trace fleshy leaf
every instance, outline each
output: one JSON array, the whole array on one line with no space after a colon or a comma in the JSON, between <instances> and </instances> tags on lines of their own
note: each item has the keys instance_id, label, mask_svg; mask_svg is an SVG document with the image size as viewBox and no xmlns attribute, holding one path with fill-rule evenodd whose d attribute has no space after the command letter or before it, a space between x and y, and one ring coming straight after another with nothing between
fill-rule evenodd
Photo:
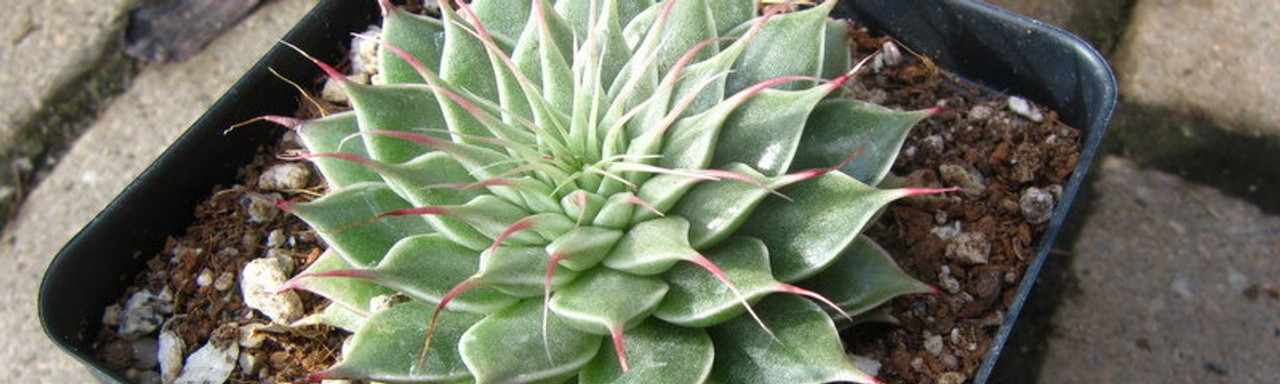
<instances>
[{"instance_id":1,"label":"fleshy leaf","mask_svg":"<svg viewBox=\"0 0 1280 384\"><path fill-rule=\"evenodd\" d=\"M328 306L318 312L309 315L289 325L291 327L297 327L311 325L326 325L342 329L348 332L354 332L361 328L367 321L369 315L356 312L343 305L339 305L335 303Z\"/></svg>"},{"instance_id":2,"label":"fleshy leaf","mask_svg":"<svg viewBox=\"0 0 1280 384\"><path fill-rule=\"evenodd\" d=\"M662 278L672 287L654 315L657 318L686 327L706 327L718 324L743 314L745 310L738 298L718 279L692 264L679 264L670 269ZM737 286L749 302L756 301L768 294L778 291L778 282L774 280L770 272L768 252L764 244L757 239L740 237L730 239L707 253L707 258L718 265Z\"/></svg>"},{"instance_id":3,"label":"fleshy leaf","mask_svg":"<svg viewBox=\"0 0 1280 384\"><path fill-rule=\"evenodd\" d=\"M775 16L765 27L740 56L726 85L728 93L735 93L752 85L769 79L792 75L815 76L821 75L821 69L827 16L838 1L824 1L816 7L803 11ZM799 84L785 84L777 87L779 89L799 89L804 87Z\"/></svg>"},{"instance_id":4,"label":"fleshy leaf","mask_svg":"<svg viewBox=\"0 0 1280 384\"><path fill-rule=\"evenodd\" d=\"M637 276L604 268L595 268L578 279L557 291L550 301L550 307L554 313L562 317L566 324L580 331L607 336L615 327L624 329L641 321L656 307L668 290L668 285L658 278Z\"/></svg>"},{"instance_id":5,"label":"fleshy leaf","mask_svg":"<svg viewBox=\"0 0 1280 384\"><path fill-rule=\"evenodd\" d=\"M438 19L414 15L399 9L393 9L382 22L382 39L391 45L406 51L428 67L438 72L440 65L440 57L444 47L444 28ZM386 84L408 83L423 83L424 79L406 62L391 52L385 47L379 47L379 70Z\"/></svg>"},{"instance_id":6,"label":"fleshy leaf","mask_svg":"<svg viewBox=\"0 0 1280 384\"><path fill-rule=\"evenodd\" d=\"M484 45L467 31L465 26L467 22L463 20L449 7L441 7L442 21L444 25L445 35L440 67L440 77L448 83L486 100L498 100L498 88L492 63ZM490 136L489 132L461 106L454 102L441 100L440 105L447 125L443 124L431 128L446 128L455 133L476 136ZM463 143L469 140L460 139Z\"/></svg>"},{"instance_id":7,"label":"fleshy leaf","mask_svg":"<svg viewBox=\"0 0 1280 384\"><path fill-rule=\"evenodd\" d=\"M465 169L448 155L440 152L430 152L403 164L387 164L382 171L383 178L401 196L408 198L414 206L424 206L461 205L481 195L476 189L444 188L430 188L434 185L445 184L463 184L476 182ZM491 241L464 222L456 218L439 215L426 215L425 220L429 222L436 231L447 236L456 242L474 250L485 249Z\"/></svg>"},{"instance_id":8,"label":"fleshy leaf","mask_svg":"<svg viewBox=\"0 0 1280 384\"><path fill-rule=\"evenodd\" d=\"M488 31L506 40L515 41L521 36L530 12L531 4L530 0L486 0L472 3L472 7L484 24Z\"/></svg>"},{"instance_id":9,"label":"fleshy leaf","mask_svg":"<svg viewBox=\"0 0 1280 384\"><path fill-rule=\"evenodd\" d=\"M901 148L909 130L923 119L929 116L929 111L901 112L859 101L842 99L822 102L811 112L806 127L819 127L823 129L806 129L800 143L799 150L791 167L793 170L828 167L839 163L853 153L859 152L859 156L840 170L867 185L877 185L888 173Z\"/></svg>"},{"instance_id":10,"label":"fleshy leaf","mask_svg":"<svg viewBox=\"0 0 1280 384\"><path fill-rule=\"evenodd\" d=\"M369 156L362 140L343 140L359 131L356 114L350 112L331 115L324 118L308 121L299 128L298 133L304 145L313 153L343 153L366 158ZM312 160L323 175L331 188L337 189L361 182L379 182L384 181L378 174L367 169L362 165L339 159L329 158L317 158Z\"/></svg>"},{"instance_id":11,"label":"fleshy leaf","mask_svg":"<svg viewBox=\"0 0 1280 384\"><path fill-rule=\"evenodd\" d=\"M628 331L626 348L631 370L623 374L615 353L598 353L595 359L581 371L578 384L702 384L710 374L715 352L710 338L704 330L677 326L659 321L650 320Z\"/></svg>"},{"instance_id":12,"label":"fleshy leaf","mask_svg":"<svg viewBox=\"0 0 1280 384\"><path fill-rule=\"evenodd\" d=\"M542 303L538 300L526 300L499 312L488 316L464 333L459 343L459 349L464 361L476 380L476 384L499 383L560 383L573 376L595 356L601 345L601 337L577 331L569 327L557 316L550 316L544 329ZM544 344L544 331L547 340L550 344Z\"/></svg>"},{"instance_id":13,"label":"fleshy leaf","mask_svg":"<svg viewBox=\"0 0 1280 384\"><path fill-rule=\"evenodd\" d=\"M852 66L851 53L849 47L850 42L848 37L849 25L845 20L829 19L825 21L826 25L824 36L823 58L821 78L833 79L846 73Z\"/></svg>"},{"instance_id":14,"label":"fleshy leaf","mask_svg":"<svg viewBox=\"0 0 1280 384\"><path fill-rule=\"evenodd\" d=\"M761 239L768 245L771 262L776 277L783 282L795 282L812 276L829 266L848 245L880 208L895 199L907 195L902 190L880 190L867 186L840 172L831 172L778 190L795 201L788 201L778 198L769 198L756 209L737 234Z\"/></svg>"},{"instance_id":15,"label":"fleshy leaf","mask_svg":"<svg viewBox=\"0 0 1280 384\"><path fill-rule=\"evenodd\" d=\"M445 127L445 122L434 94L422 87L405 85L376 87L347 82L345 88L357 115L361 132L381 130L406 131L429 129L441 129ZM412 142L396 138L377 136L367 136L363 138L372 159L392 164L408 161L430 150ZM439 133L429 133L433 136L445 136Z\"/></svg>"},{"instance_id":16,"label":"fleshy leaf","mask_svg":"<svg viewBox=\"0 0 1280 384\"><path fill-rule=\"evenodd\" d=\"M333 302L335 306L339 306L365 316L371 315L370 302L373 297L395 293L394 291L368 281L356 279L309 279L302 282L300 288L322 296ZM323 253L306 269L299 275L316 274L338 270L349 270L357 267L347 262L334 250L328 250Z\"/></svg>"},{"instance_id":17,"label":"fleshy leaf","mask_svg":"<svg viewBox=\"0 0 1280 384\"><path fill-rule=\"evenodd\" d=\"M320 234L327 244L338 251L350 265L362 268L376 265L394 244L404 238L415 235L433 232L427 222L418 217L392 217L370 222L365 221L382 213L411 207L383 183L361 183L332 191L324 197L308 203L290 204L289 211L305 221Z\"/></svg>"},{"instance_id":18,"label":"fleshy leaf","mask_svg":"<svg viewBox=\"0 0 1280 384\"><path fill-rule=\"evenodd\" d=\"M764 184L765 176L742 164L733 164L724 169L763 182L759 186L743 181L727 179L700 183L689 192L671 209L670 214L686 218L690 224L689 236L690 242L695 249L705 249L716 244L730 235L740 226L756 207L769 193Z\"/></svg>"},{"instance_id":19,"label":"fleshy leaf","mask_svg":"<svg viewBox=\"0 0 1280 384\"><path fill-rule=\"evenodd\" d=\"M341 360L328 370L319 375L325 378L335 378L360 379L389 382L452 382L468 378L470 374L457 350L452 347L471 326L482 319L479 315L456 313L442 316L436 326L432 343L436 346L429 350L424 361L419 361L427 334L427 323L423 320L430 317L433 306L429 303L413 300L382 311L374 315L351 338L349 347Z\"/></svg>"},{"instance_id":20,"label":"fleshy leaf","mask_svg":"<svg viewBox=\"0 0 1280 384\"><path fill-rule=\"evenodd\" d=\"M544 285L544 270L551 258L542 247L510 247L504 246L486 252L481 258L477 280L483 285L492 287L504 293L519 297L542 296ZM575 279L578 275L577 271L561 267L553 274L552 287L557 289L561 286Z\"/></svg>"},{"instance_id":21,"label":"fleshy leaf","mask_svg":"<svg viewBox=\"0 0 1280 384\"><path fill-rule=\"evenodd\" d=\"M874 379L854 367L845 356L843 347L831 319L815 304L804 299L786 295L772 295L761 301L757 308L763 320L776 334L776 339L770 337L748 318L740 317L715 327L709 328L709 332L716 347L716 358L710 382L717 383L788 384L817 384L835 382L876 383Z\"/></svg>"},{"instance_id":22,"label":"fleshy leaf","mask_svg":"<svg viewBox=\"0 0 1280 384\"><path fill-rule=\"evenodd\" d=\"M909 276L898 267L889 254L870 239L860 235L842 254L837 261L824 271L798 284L821 294L829 298L851 315L859 315L877 307L890 299L900 295L936 292L936 289Z\"/></svg>"},{"instance_id":23,"label":"fleshy leaf","mask_svg":"<svg viewBox=\"0 0 1280 384\"><path fill-rule=\"evenodd\" d=\"M389 252L385 261L371 270L373 281L429 303L438 304L450 290L467 279L479 269L480 261L476 252L456 244L437 234L411 237L400 242ZM490 313L513 304L518 300L492 288L482 286L465 292L450 301L446 308L473 313ZM446 313L439 317L444 318L452 314ZM419 320L425 322L427 316Z\"/></svg>"},{"instance_id":24,"label":"fleshy leaf","mask_svg":"<svg viewBox=\"0 0 1280 384\"><path fill-rule=\"evenodd\" d=\"M596 266L603 258L607 256L622 237L623 232L619 230L593 226L583 226L574 229L558 238L546 247L546 254L563 254L564 259L560 264L569 269L580 271Z\"/></svg>"},{"instance_id":25,"label":"fleshy leaf","mask_svg":"<svg viewBox=\"0 0 1280 384\"><path fill-rule=\"evenodd\" d=\"M661 273L669 269L679 261L688 260L696 253L688 241L689 222L683 218L677 217L669 217L642 222L635 225L626 233L610 255L605 258L604 265L613 269L639 275L653 275Z\"/></svg>"}]
</instances>

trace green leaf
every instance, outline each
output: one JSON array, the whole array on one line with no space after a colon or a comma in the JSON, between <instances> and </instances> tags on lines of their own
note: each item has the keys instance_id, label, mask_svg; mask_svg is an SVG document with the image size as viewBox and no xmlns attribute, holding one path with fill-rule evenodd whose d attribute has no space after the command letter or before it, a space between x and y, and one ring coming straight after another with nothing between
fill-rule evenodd
<instances>
[{"instance_id":1,"label":"green leaf","mask_svg":"<svg viewBox=\"0 0 1280 384\"><path fill-rule=\"evenodd\" d=\"M723 240L739 228L755 208L769 193L764 187L765 176L742 164L731 164L724 169L761 181L761 185L754 185L743 181L727 179L703 182L689 191L667 214L686 218L690 224L689 236L690 242L695 249L706 249Z\"/></svg>"},{"instance_id":2,"label":"green leaf","mask_svg":"<svg viewBox=\"0 0 1280 384\"><path fill-rule=\"evenodd\" d=\"M368 320L368 314L359 313L343 305L332 303L320 311L307 316L289 325L291 327L298 327L312 325L326 325L342 329L348 332L354 332L361 328ZM329 280L354 280L352 279L326 279Z\"/></svg>"},{"instance_id":3,"label":"green leaf","mask_svg":"<svg viewBox=\"0 0 1280 384\"><path fill-rule=\"evenodd\" d=\"M637 192L638 198L650 204L656 210L660 212L667 212L681 201L684 195L699 183L705 180L688 176L669 174L663 174L652 177L642 184ZM657 218L658 214L644 209L635 211L632 222L639 222Z\"/></svg>"},{"instance_id":4,"label":"green leaf","mask_svg":"<svg viewBox=\"0 0 1280 384\"><path fill-rule=\"evenodd\" d=\"M486 251L481 257L479 271L475 277L482 285L492 287L506 294L519 297L541 297L544 293L545 271L550 261L550 257L543 247L524 247L502 246L493 251ZM551 284L554 290L574 280L578 275L577 271L558 266L552 278Z\"/></svg>"},{"instance_id":5,"label":"green leaf","mask_svg":"<svg viewBox=\"0 0 1280 384\"><path fill-rule=\"evenodd\" d=\"M715 22L718 36L726 36L729 31L740 25L749 21L756 16L757 10L757 2L749 0L728 0L726 1L712 1L708 3Z\"/></svg>"},{"instance_id":6,"label":"green leaf","mask_svg":"<svg viewBox=\"0 0 1280 384\"><path fill-rule=\"evenodd\" d=\"M465 26L467 22L463 20L449 7L441 7L441 18L444 25L445 35L440 67L440 77L446 82L460 89L464 89L477 96L486 100L498 100L498 88L493 66L488 51L482 42L470 34ZM492 136L486 128L461 106L454 102L442 100L440 104L447 125L439 126L432 128L447 128L452 132L461 134L485 137ZM466 138L457 141L468 142Z\"/></svg>"},{"instance_id":7,"label":"green leaf","mask_svg":"<svg viewBox=\"0 0 1280 384\"><path fill-rule=\"evenodd\" d=\"M556 292L550 301L550 309L562 318L568 326L583 332L605 335L637 325L646 318L658 305L668 290L668 285L658 278L637 276L604 268L596 268L585 273L580 277Z\"/></svg>"},{"instance_id":8,"label":"green leaf","mask_svg":"<svg viewBox=\"0 0 1280 384\"><path fill-rule=\"evenodd\" d=\"M709 332L716 347L716 358L711 377L714 383L793 384L817 384L835 382L875 383L875 379L860 371L849 362L832 321L816 304L794 296L772 295L761 301L756 307L766 325L772 329L777 338L772 338L748 317L741 316L722 325L710 328Z\"/></svg>"},{"instance_id":9,"label":"green leaf","mask_svg":"<svg viewBox=\"0 0 1280 384\"><path fill-rule=\"evenodd\" d=\"M767 244L775 276L782 282L795 282L813 276L834 262L839 254L850 244L876 211L893 200L907 194L900 190L879 190L861 183L840 172L831 172L779 190L795 200L790 202L779 198L769 198L756 209L737 234L759 238Z\"/></svg>"},{"instance_id":10,"label":"green leaf","mask_svg":"<svg viewBox=\"0 0 1280 384\"><path fill-rule=\"evenodd\" d=\"M407 85L371 86L347 82L345 88L353 106L362 132L378 130L403 131L407 132L426 129L440 129L447 128L434 94L425 88ZM391 164L405 162L431 150L411 141L396 138L373 135L368 135L363 138L372 159ZM431 136L442 137L447 135L440 133L418 131Z\"/></svg>"},{"instance_id":11,"label":"green leaf","mask_svg":"<svg viewBox=\"0 0 1280 384\"><path fill-rule=\"evenodd\" d=\"M396 293L394 291L368 281L357 279L310 279L303 282L303 286L306 290L324 297L335 304L330 306L342 307L364 316L371 315L370 300L377 296ZM302 271L300 275L321 273L339 270L347 270L356 268L341 257L337 251L330 249L321 254L309 267Z\"/></svg>"},{"instance_id":12,"label":"green leaf","mask_svg":"<svg viewBox=\"0 0 1280 384\"><path fill-rule=\"evenodd\" d=\"M622 237L623 231L614 229L592 226L582 226L573 229L564 235L554 240L545 249L548 255L562 254L564 258L559 264L567 268L578 271L582 271L595 266L609 254Z\"/></svg>"},{"instance_id":13,"label":"green leaf","mask_svg":"<svg viewBox=\"0 0 1280 384\"><path fill-rule=\"evenodd\" d=\"M819 104L810 115L794 161L790 168L794 170L831 167L840 163L854 153L859 153L858 157L840 170L867 185L877 185L888 173L901 148L909 130L919 122L930 115L929 111L902 112L855 100L842 99L826 101Z\"/></svg>"},{"instance_id":14,"label":"green leaf","mask_svg":"<svg viewBox=\"0 0 1280 384\"><path fill-rule=\"evenodd\" d=\"M719 280L705 270L692 264L685 263L674 266L662 277L670 286L670 290L655 313L655 317L685 327L706 327L716 325L737 317L745 312L740 299ZM736 237L728 240L708 252L706 257L720 267L728 277L739 289L748 302L757 301L766 295L779 291L779 284L771 274L767 249L761 241L752 238Z\"/></svg>"},{"instance_id":15,"label":"green leaf","mask_svg":"<svg viewBox=\"0 0 1280 384\"><path fill-rule=\"evenodd\" d=\"M430 152L403 164L383 165L382 174L387 182L399 195L408 199L415 206L421 207L432 206L457 205L463 204L479 196L478 188L426 188L430 186L440 184L463 184L476 182L458 162L448 155L441 152ZM492 241L461 220L441 215L424 215L425 219L436 231L473 250L479 250L488 247Z\"/></svg>"},{"instance_id":16,"label":"green leaf","mask_svg":"<svg viewBox=\"0 0 1280 384\"><path fill-rule=\"evenodd\" d=\"M702 384L710 374L715 352L710 338L704 330L676 326L659 321L650 320L628 331L626 342L627 357L632 370L624 374L614 353L598 353L592 362L581 370L579 384Z\"/></svg>"},{"instance_id":17,"label":"green leaf","mask_svg":"<svg viewBox=\"0 0 1280 384\"><path fill-rule=\"evenodd\" d=\"M676 2L668 17L667 23L662 31L662 45L660 49L657 64L660 73L664 73L682 56L692 47L705 40L717 38L717 30L708 0L681 0ZM713 45L706 48L695 57L695 61L705 60L719 51L717 46Z\"/></svg>"},{"instance_id":18,"label":"green leaf","mask_svg":"<svg viewBox=\"0 0 1280 384\"><path fill-rule=\"evenodd\" d=\"M613 269L639 275L654 275L664 272L680 261L689 259L697 253L688 242L689 221L680 217L667 217L648 221L634 225L622 238L609 256L605 258L604 265Z\"/></svg>"},{"instance_id":19,"label":"green leaf","mask_svg":"<svg viewBox=\"0 0 1280 384\"><path fill-rule=\"evenodd\" d=\"M596 355L601 343L601 337L573 330L558 316L550 316L544 329L542 304L540 300L530 299L499 312L488 316L464 333L459 343L459 349L465 363L476 379L476 384L501 383L560 383L572 377Z\"/></svg>"},{"instance_id":20,"label":"green leaf","mask_svg":"<svg viewBox=\"0 0 1280 384\"><path fill-rule=\"evenodd\" d=\"M888 253L867 237L859 236L830 267L813 277L803 281L799 285L824 295L851 315L863 314L900 295L937 292L934 288L911 277L899 268Z\"/></svg>"},{"instance_id":21,"label":"green leaf","mask_svg":"<svg viewBox=\"0 0 1280 384\"><path fill-rule=\"evenodd\" d=\"M734 110L725 122L716 144L712 164L718 168L733 163L743 163L767 176L779 176L788 169L797 151L805 126L804 122L814 107L833 87L823 85L802 91L783 91L766 89Z\"/></svg>"},{"instance_id":22,"label":"green leaf","mask_svg":"<svg viewBox=\"0 0 1280 384\"><path fill-rule=\"evenodd\" d=\"M827 19L825 22L826 26L824 37L823 57L821 77L827 79L833 79L843 75L851 69L852 63L848 34L849 30L848 21L836 19Z\"/></svg>"},{"instance_id":23,"label":"green leaf","mask_svg":"<svg viewBox=\"0 0 1280 384\"><path fill-rule=\"evenodd\" d=\"M479 270L480 262L478 253L459 245L438 234L416 236L403 240L388 252L387 259L370 271L373 281L422 301L438 304L450 290L470 277ZM490 313L514 304L518 300L489 287L479 286L456 297L447 305L448 309L473 313Z\"/></svg>"},{"instance_id":24,"label":"green leaf","mask_svg":"<svg viewBox=\"0 0 1280 384\"><path fill-rule=\"evenodd\" d=\"M424 320L430 318L434 304L413 300L374 314L349 340L350 346L341 360L321 375L330 378L342 378L394 382L452 382L468 378L470 374L454 346L466 331L482 317L478 315L452 313L441 316L436 324L431 347L421 365L419 361L427 334L428 323Z\"/></svg>"},{"instance_id":25,"label":"green leaf","mask_svg":"<svg viewBox=\"0 0 1280 384\"><path fill-rule=\"evenodd\" d=\"M515 41L520 37L530 15L531 5L530 0L487 0L473 3L471 6L488 31L506 40Z\"/></svg>"},{"instance_id":26,"label":"green leaf","mask_svg":"<svg viewBox=\"0 0 1280 384\"><path fill-rule=\"evenodd\" d=\"M431 233L432 229L422 218L413 216L391 217L365 223L369 219L386 212L412 207L383 183L360 183L332 191L324 197L308 203L291 204L290 212L307 222L332 248L337 250L350 265L363 268L377 264L394 244L404 238L418 234Z\"/></svg>"},{"instance_id":27,"label":"green leaf","mask_svg":"<svg viewBox=\"0 0 1280 384\"><path fill-rule=\"evenodd\" d=\"M369 154L364 145L364 138L343 140L359 131L356 114L351 112L332 115L305 122L298 131L303 144L313 153L343 153L368 158ZM382 182L382 177L359 164L344 160L332 158L316 158L312 160L332 189L337 189L361 182Z\"/></svg>"},{"instance_id":28,"label":"green leaf","mask_svg":"<svg viewBox=\"0 0 1280 384\"><path fill-rule=\"evenodd\" d=\"M453 213L464 220L472 227L491 240L496 240L513 224L522 219L529 216L529 212L507 200L490 195L482 195L461 206L447 207L448 211ZM542 245L546 242L536 234L529 231L521 231L510 234L506 241L515 245Z\"/></svg>"},{"instance_id":29,"label":"green leaf","mask_svg":"<svg viewBox=\"0 0 1280 384\"><path fill-rule=\"evenodd\" d=\"M389 44L405 51L433 70L438 72L440 65L440 58L444 48L444 28L438 19L414 15L397 8L385 17L382 24L382 39ZM385 47L379 47L379 72L386 84L409 83L423 83L424 79L406 62Z\"/></svg>"},{"instance_id":30,"label":"green leaf","mask_svg":"<svg viewBox=\"0 0 1280 384\"><path fill-rule=\"evenodd\" d=\"M733 72L728 78L727 87L728 93L734 93L766 80L790 75L817 76L821 74L825 32L828 15L837 2L833 1L824 1L816 7L798 12L779 15L771 19L738 59ZM778 89L799 89L804 87L799 83L779 85Z\"/></svg>"},{"instance_id":31,"label":"green leaf","mask_svg":"<svg viewBox=\"0 0 1280 384\"><path fill-rule=\"evenodd\" d=\"M636 209L636 205L629 200L635 196L630 193L625 192L611 195L607 199L591 224L607 228L622 229L631 224L631 219Z\"/></svg>"}]
</instances>

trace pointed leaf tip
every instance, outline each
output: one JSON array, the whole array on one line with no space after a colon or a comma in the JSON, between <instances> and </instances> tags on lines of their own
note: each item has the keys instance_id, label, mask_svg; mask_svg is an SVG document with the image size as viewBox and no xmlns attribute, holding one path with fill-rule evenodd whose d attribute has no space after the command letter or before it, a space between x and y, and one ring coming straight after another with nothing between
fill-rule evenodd
<instances>
[{"instance_id":1,"label":"pointed leaf tip","mask_svg":"<svg viewBox=\"0 0 1280 384\"><path fill-rule=\"evenodd\" d=\"M312 56L294 44L282 40L280 43L291 48L299 53L307 59L311 61L323 71L332 79L341 83L345 83L347 80L345 75L335 68L324 62Z\"/></svg>"},{"instance_id":2,"label":"pointed leaf tip","mask_svg":"<svg viewBox=\"0 0 1280 384\"><path fill-rule=\"evenodd\" d=\"M903 197L931 194L938 194L950 192L961 191L965 189L958 187L950 187L946 188L902 188Z\"/></svg>"},{"instance_id":3,"label":"pointed leaf tip","mask_svg":"<svg viewBox=\"0 0 1280 384\"><path fill-rule=\"evenodd\" d=\"M225 130L223 134L227 134L236 129L251 124L264 121L276 124L282 127L295 131L299 129L303 123L303 120L285 116L273 115L263 115L232 125Z\"/></svg>"}]
</instances>

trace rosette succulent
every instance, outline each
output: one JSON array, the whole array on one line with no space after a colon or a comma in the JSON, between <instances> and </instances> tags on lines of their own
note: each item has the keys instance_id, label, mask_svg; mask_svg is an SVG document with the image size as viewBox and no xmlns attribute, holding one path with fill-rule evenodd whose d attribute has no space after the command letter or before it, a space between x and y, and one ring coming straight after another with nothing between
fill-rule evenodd
<instances>
[{"instance_id":1,"label":"rosette succulent","mask_svg":"<svg viewBox=\"0 0 1280 384\"><path fill-rule=\"evenodd\" d=\"M379 78L370 86L346 81L339 72L317 61L346 91L354 110L304 122L272 117L297 129L307 151L297 157L315 162L331 189L324 197L308 202L281 202L280 207L310 223L330 249L281 289L305 289L331 299L332 305L301 322L329 324L352 331L338 363L310 379L353 378L392 382L559 383L768 383L875 382L848 362L834 324L867 317L877 305L894 296L933 290L905 275L881 248L858 233L879 210L895 199L940 190L879 188L909 129L931 111L899 112L840 97L852 74L845 23L829 19L834 0L808 6L761 6L752 0L478 0L471 4L441 2L438 17L412 15L386 3L378 50Z\"/></svg>"}]
</instances>

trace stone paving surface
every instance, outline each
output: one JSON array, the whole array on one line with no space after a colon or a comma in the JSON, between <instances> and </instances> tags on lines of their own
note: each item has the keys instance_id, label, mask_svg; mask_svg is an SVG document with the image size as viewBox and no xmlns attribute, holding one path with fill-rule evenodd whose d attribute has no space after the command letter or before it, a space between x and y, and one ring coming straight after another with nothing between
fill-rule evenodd
<instances>
[{"instance_id":1,"label":"stone paving surface","mask_svg":"<svg viewBox=\"0 0 1280 384\"><path fill-rule=\"evenodd\" d=\"M1280 360L1280 303L1266 295L1265 284L1280 285L1278 204L1253 206L1265 195L1280 200L1274 184L1248 182L1237 190L1212 181L1259 169L1279 174L1280 138L1280 65L1280 30L1280 4L1270 0L988 0L993 3L1073 31L1114 56L1124 103L1107 141L1135 161L1112 157L1102 162L1093 178L1092 209L1074 214L1086 227L1077 237L1060 243L1075 252L1071 272L1080 285L1058 310L1041 380L1046 383L1138 382L1280 383L1275 362ZM136 67L136 73L103 65L120 61L118 38L128 10L143 0L62 1L8 0L0 17L0 111L0 160L10 153L31 153L28 129L66 129L68 124L40 127L30 120L68 110L97 109L62 95L79 80L112 81L128 75L128 90L105 106L106 111L63 136L85 132L23 205L22 214L0 237L0 257L14 269L0 278L0 323L11 333L0 341L0 360L8 361L7 381L26 383L88 383L86 372L47 341L36 322L35 291L48 259L295 22L316 0L272 0L194 58L175 64ZM1182 164L1209 163L1216 176L1204 177L1197 172L1176 176L1135 164L1158 163L1155 153ZM1201 153L1211 153L1232 161L1207 163ZM0 164L0 178L8 178L9 164ZM0 200L5 200L5 180L0 180ZM1218 163L1240 167L1216 170ZM1251 196L1249 203L1231 196Z\"/></svg>"},{"instance_id":2,"label":"stone paving surface","mask_svg":"<svg viewBox=\"0 0 1280 384\"><path fill-rule=\"evenodd\" d=\"M279 0L268 3L194 57L180 63L153 66L142 71L127 92L116 99L61 160L55 170L31 195L18 218L0 240L0 259L11 261L11 272L0 275L0 321L8 333L0 343L0 361L11 362L5 372L6 382L23 383L87 383L91 380L84 369L47 340L36 319L36 291L45 268L53 255L187 127L315 4L312 0Z\"/></svg>"},{"instance_id":3,"label":"stone paving surface","mask_svg":"<svg viewBox=\"0 0 1280 384\"><path fill-rule=\"evenodd\" d=\"M1191 184L1175 176L1137 166L1133 162L1117 157L1104 158L1092 187L1098 197L1073 249L1074 259L1070 271L1076 282L1052 320L1056 328L1041 373L1042 384L1126 383L1280 383L1280 305L1280 297L1273 296L1280 279L1280 217L1261 212L1255 205L1227 196L1212 187Z\"/></svg>"}]
</instances>

